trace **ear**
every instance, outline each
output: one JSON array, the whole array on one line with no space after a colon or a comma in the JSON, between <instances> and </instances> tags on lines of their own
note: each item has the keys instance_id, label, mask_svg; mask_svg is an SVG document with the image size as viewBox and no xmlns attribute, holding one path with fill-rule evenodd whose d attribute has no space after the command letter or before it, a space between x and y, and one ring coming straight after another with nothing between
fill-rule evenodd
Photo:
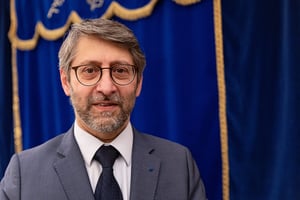
<instances>
[{"instance_id":1,"label":"ear","mask_svg":"<svg viewBox=\"0 0 300 200\"><path fill-rule=\"evenodd\" d=\"M64 91L67 96L70 96L71 87L69 81L68 82L68 77L65 70L60 70L60 78L62 86L62 87Z\"/></svg>"},{"instance_id":2,"label":"ear","mask_svg":"<svg viewBox=\"0 0 300 200\"><path fill-rule=\"evenodd\" d=\"M140 95L142 88L143 76L141 76L140 81L137 86L136 93L136 97L138 97Z\"/></svg>"}]
</instances>

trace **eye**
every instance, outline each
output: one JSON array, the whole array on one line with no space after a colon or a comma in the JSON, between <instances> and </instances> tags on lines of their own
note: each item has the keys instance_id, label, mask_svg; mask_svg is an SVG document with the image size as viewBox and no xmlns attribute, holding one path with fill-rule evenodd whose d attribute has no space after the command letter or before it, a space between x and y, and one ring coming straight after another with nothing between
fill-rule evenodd
<instances>
[{"instance_id":1,"label":"eye","mask_svg":"<svg viewBox=\"0 0 300 200\"><path fill-rule=\"evenodd\" d=\"M85 65L78 68L78 75L80 78L81 79L85 80L89 80L93 79L97 77L101 74L100 69L100 67L93 65Z\"/></svg>"},{"instance_id":2,"label":"eye","mask_svg":"<svg viewBox=\"0 0 300 200\"><path fill-rule=\"evenodd\" d=\"M87 74L91 74L99 72L99 67L90 65L91 66L83 66L81 72L82 73Z\"/></svg>"},{"instance_id":3,"label":"eye","mask_svg":"<svg viewBox=\"0 0 300 200\"><path fill-rule=\"evenodd\" d=\"M114 73L125 74L123 73L128 73L128 69L127 69L123 67L116 67L113 71Z\"/></svg>"},{"instance_id":4,"label":"eye","mask_svg":"<svg viewBox=\"0 0 300 200\"><path fill-rule=\"evenodd\" d=\"M128 66L124 65L115 65L117 66L113 66L112 69L111 68L113 74L120 75L127 75L131 72L129 72L130 70Z\"/></svg>"}]
</instances>

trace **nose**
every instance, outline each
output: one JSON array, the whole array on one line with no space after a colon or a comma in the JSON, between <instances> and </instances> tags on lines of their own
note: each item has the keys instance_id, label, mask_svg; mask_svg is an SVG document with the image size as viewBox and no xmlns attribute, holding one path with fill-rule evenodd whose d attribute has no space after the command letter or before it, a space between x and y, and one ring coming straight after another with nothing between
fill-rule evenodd
<instances>
[{"instance_id":1,"label":"nose","mask_svg":"<svg viewBox=\"0 0 300 200\"><path fill-rule=\"evenodd\" d=\"M117 90L117 88L110 75L110 70L108 69L102 69L102 74L101 78L97 84L96 86L96 90L103 93L105 95L109 95L113 93Z\"/></svg>"}]
</instances>

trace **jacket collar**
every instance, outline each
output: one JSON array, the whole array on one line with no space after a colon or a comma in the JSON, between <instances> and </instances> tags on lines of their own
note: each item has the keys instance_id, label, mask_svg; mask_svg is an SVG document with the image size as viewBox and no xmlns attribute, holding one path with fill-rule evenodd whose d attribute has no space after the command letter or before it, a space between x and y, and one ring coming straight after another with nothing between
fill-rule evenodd
<instances>
[{"instance_id":1,"label":"jacket collar","mask_svg":"<svg viewBox=\"0 0 300 200\"><path fill-rule=\"evenodd\" d=\"M79 200L94 199L93 191L92 191L84 163L81 153L77 144L74 137L73 126L64 136L60 146L58 147L57 151L58 159L54 162L53 166L57 174L68 199Z\"/></svg>"},{"instance_id":2,"label":"jacket collar","mask_svg":"<svg viewBox=\"0 0 300 200\"><path fill-rule=\"evenodd\" d=\"M158 181L158 177L160 168L160 159L152 154L155 150L153 146L148 142L147 138L145 138L143 134L139 133L138 131L134 129L134 134L132 166L131 190L130 199L133 200L152 200L154 199Z\"/></svg>"}]
</instances>

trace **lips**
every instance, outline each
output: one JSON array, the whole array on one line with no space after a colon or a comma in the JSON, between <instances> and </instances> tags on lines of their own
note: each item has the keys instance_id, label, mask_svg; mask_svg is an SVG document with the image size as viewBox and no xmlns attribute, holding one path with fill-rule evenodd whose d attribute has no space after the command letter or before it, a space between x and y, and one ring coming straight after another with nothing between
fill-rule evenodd
<instances>
[{"instance_id":1,"label":"lips","mask_svg":"<svg viewBox=\"0 0 300 200\"><path fill-rule=\"evenodd\" d=\"M107 96L103 95L97 95L99 96L94 96L88 99L88 103L94 107L99 111L102 112L102 111L106 112L111 112L115 111L115 108L116 110L118 106L119 108L121 104L121 102L118 96L116 95Z\"/></svg>"},{"instance_id":2,"label":"lips","mask_svg":"<svg viewBox=\"0 0 300 200\"><path fill-rule=\"evenodd\" d=\"M93 103L93 105L104 106L115 106L119 104L117 102L109 101L103 101L101 102L97 102Z\"/></svg>"},{"instance_id":3,"label":"lips","mask_svg":"<svg viewBox=\"0 0 300 200\"><path fill-rule=\"evenodd\" d=\"M100 111L106 111L111 112L115 110L118 106L119 104L115 102L109 101L104 101L100 102L96 102L92 104L94 107Z\"/></svg>"}]
</instances>

